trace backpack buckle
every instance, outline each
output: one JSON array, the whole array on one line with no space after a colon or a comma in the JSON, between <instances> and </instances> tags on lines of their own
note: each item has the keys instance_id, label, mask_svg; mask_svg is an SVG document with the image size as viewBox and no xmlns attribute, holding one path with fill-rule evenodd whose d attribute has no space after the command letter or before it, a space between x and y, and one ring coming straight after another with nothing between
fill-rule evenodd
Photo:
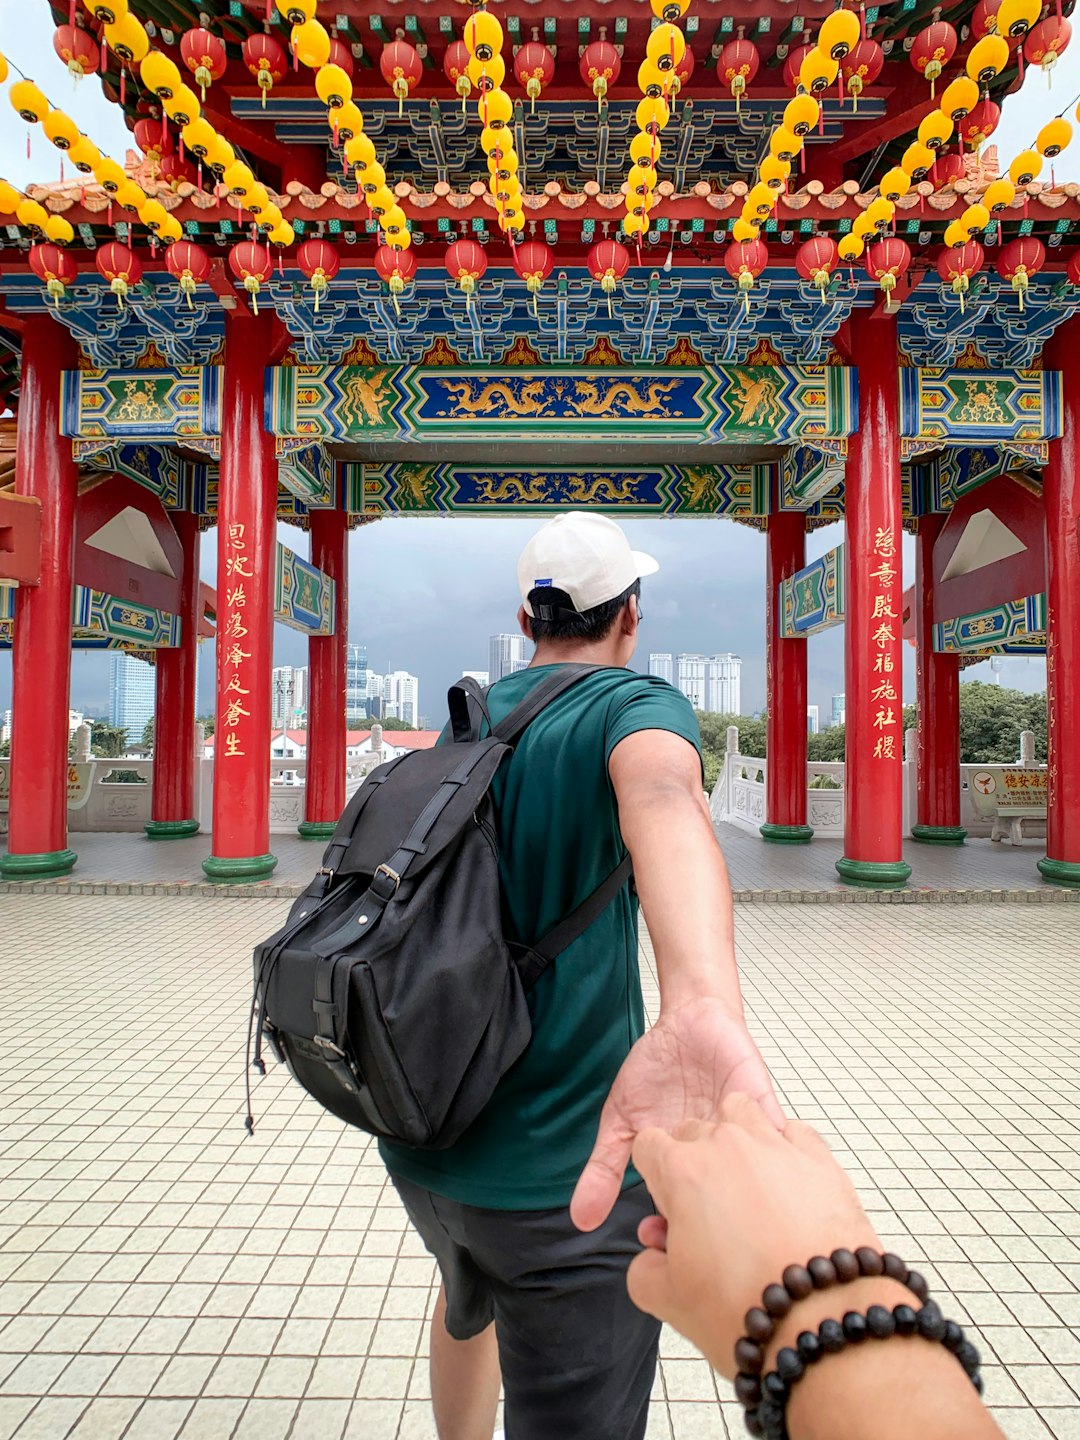
<instances>
[{"instance_id":1,"label":"backpack buckle","mask_svg":"<svg viewBox=\"0 0 1080 1440\"><path fill-rule=\"evenodd\" d=\"M399 874L388 865L384 863L379 865L375 871L372 878L372 888L374 888L374 882L377 877L382 875L388 878L392 883L391 896L395 894L401 883L401 878Z\"/></svg>"}]
</instances>

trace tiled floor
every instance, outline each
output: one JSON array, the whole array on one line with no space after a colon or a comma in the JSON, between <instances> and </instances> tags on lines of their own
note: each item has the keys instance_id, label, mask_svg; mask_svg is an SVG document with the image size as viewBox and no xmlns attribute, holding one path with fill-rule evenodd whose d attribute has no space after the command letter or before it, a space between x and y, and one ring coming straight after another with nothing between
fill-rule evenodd
<instances>
[{"instance_id":1,"label":"tiled floor","mask_svg":"<svg viewBox=\"0 0 1080 1440\"><path fill-rule=\"evenodd\" d=\"M367 1141L321 1112L278 1070L258 1084L256 1137L243 1134L241 1058L252 941L271 930L284 905L266 900L0 895L0 1437L252 1440L430 1440L422 1323L433 1301L433 1266L410 1233ZM989 1394L1011 1440L1080 1438L1080 1021L1080 931L1073 908L996 905L902 907L759 906L737 912L747 1007L788 1108L822 1127L853 1174L884 1239L946 1291L946 1308L980 1332ZM674 1440L742 1434L728 1391L678 1337L667 1335L649 1436ZM656 998L650 955L644 957L649 1004Z\"/></svg>"},{"instance_id":2,"label":"tiled floor","mask_svg":"<svg viewBox=\"0 0 1080 1440\"><path fill-rule=\"evenodd\" d=\"M1032 839L1017 847L975 839L958 848L929 846L908 841L903 853L913 870L911 885L936 890L1047 890L1035 865L1045 851L1045 840ZM88 833L68 837L79 858L72 880L106 883L186 883L205 880L200 863L210 851L210 837L204 834L180 841L150 842L140 835ZM808 846L775 846L733 826L723 824L717 827L737 892L776 890L841 891L835 864L844 850L841 840L815 840ZM287 885L306 885L317 867L322 846L293 835L273 835L270 845L279 862L272 881Z\"/></svg>"}]
</instances>

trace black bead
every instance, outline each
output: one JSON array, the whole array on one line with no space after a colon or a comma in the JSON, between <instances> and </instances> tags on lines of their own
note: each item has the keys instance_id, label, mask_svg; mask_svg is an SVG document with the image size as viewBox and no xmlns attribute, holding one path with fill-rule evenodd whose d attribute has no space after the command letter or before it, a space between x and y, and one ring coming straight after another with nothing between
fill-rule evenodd
<instances>
[{"instance_id":1,"label":"black bead","mask_svg":"<svg viewBox=\"0 0 1080 1440\"><path fill-rule=\"evenodd\" d=\"M821 1341L817 1334L811 1331L802 1331L796 1339L796 1347L800 1356L806 1365L811 1365L820 1360L825 1352Z\"/></svg>"},{"instance_id":2,"label":"black bead","mask_svg":"<svg viewBox=\"0 0 1080 1440\"><path fill-rule=\"evenodd\" d=\"M859 1266L856 1257L850 1250L839 1249L833 1251L830 1257L832 1263L836 1271L839 1283L850 1283L859 1277Z\"/></svg>"},{"instance_id":3,"label":"black bead","mask_svg":"<svg viewBox=\"0 0 1080 1440\"><path fill-rule=\"evenodd\" d=\"M767 1437L774 1434L783 1435L783 1409L767 1400L758 1407L757 1417L762 1429L762 1434Z\"/></svg>"},{"instance_id":4,"label":"black bead","mask_svg":"<svg viewBox=\"0 0 1080 1440\"><path fill-rule=\"evenodd\" d=\"M974 1377L980 1367L980 1356L976 1347L970 1342L965 1340L957 1352L957 1358L969 1376Z\"/></svg>"},{"instance_id":5,"label":"black bead","mask_svg":"<svg viewBox=\"0 0 1080 1440\"><path fill-rule=\"evenodd\" d=\"M924 1338L935 1341L942 1341L945 1331L945 1322L937 1305L932 1301L928 1301L919 1311L917 1317L918 1331Z\"/></svg>"},{"instance_id":6,"label":"black bead","mask_svg":"<svg viewBox=\"0 0 1080 1440\"><path fill-rule=\"evenodd\" d=\"M896 1327L896 1334L903 1336L914 1335L918 1328L917 1312L908 1304L901 1304L894 1307L892 1312Z\"/></svg>"},{"instance_id":7,"label":"black bead","mask_svg":"<svg viewBox=\"0 0 1080 1440\"><path fill-rule=\"evenodd\" d=\"M737 1342L734 1352L736 1366L739 1371L757 1375L761 1372L764 1362L764 1353L760 1345L744 1336Z\"/></svg>"},{"instance_id":8,"label":"black bead","mask_svg":"<svg viewBox=\"0 0 1080 1440\"><path fill-rule=\"evenodd\" d=\"M770 1284L764 1291L762 1297L762 1304L767 1313L775 1319L782 1319L791 1311L793 1300L785 1288L779 1284Z\"/></svg>"},{"instance_id":9,"label":"black bead","mask_svg":"<svg viewBox=\"0 0 1080 1440\"><path fill-rule=\"evenodd\" d=\"M750 1340L760 1343L766 1343L772 1336L775 1328L774 1321L767 1312L759 1307L753 1307L747 1313L744 1320L746 1335Z\"/></svg>"},{"instance_id":10,"label":"black bead","mask_svg":"<svg viewBox=\"0 0 1080 1440\"><path fill-rule=\"evenodd\" d=\"M903 1260L894 1253L887 1252L882 1256L884 1270L884 1274L890 1278L902 1284L906 1284L908 1273L908 1268Z\"/></svg>"},{"instance_id":11,"label":"black bead","mask_svg":"<svg viewBox=\"0 0 1080 1440\"><path fill-rule=\"evenodd\" d=\"M869 1333L866 1317L857 1312L849 1311L844 1316L842 1322L843 1333L847 1341L852 1344L858 1344L865 1340Z\"/></svg>"},{"instance_id":12,"label":"black bead","mask_svg":"<svg viewBox=\"0 0 1080 1440\"><path fill-rule=\"evenodd\" d=\"M874 1338L885 1339L889 1338L896 1333L896 1323L891 1311L882 1305L873 1305L868 1308L866 1318L869 1331Z\"/></svg>"},{"instance_id":13,"label":"black bead","mask_svg":"<svg viewBox=\"0 0 1080 1440\"><path fill-rule=\"evenodd\" d=\"M782 1282L792 1300L801 1300L811 1294L814 1287L812 1278L807 1267L799 1265L790 1265L783 1271Z\"/></svg>"},{"instance_id":14,"label":"black bead","mask_svg":"<svg viewBox=\"0 0 1080 1440\"><path fill-rule=\"evenodd\" d=\"M958 1353L965 1341L964 1331L955 1321L948 1320L945 1325L945 1331L941 1341L947 1349L954 1354Z\"/></svg>"},{"instance_id":15,"label":"black bead","mask_svg":"<svg viewBox=\"0 0 1080 1440\"><path fill-rule=\"evenodd\" d=\"M844 1349L847 1342L843 1327L840 1322L834 1319L827 1319L819 1324L818 1336L821 1341L824 1352L828 1354L838 1353Z\"/></svg>"},{"instance_id":16,"label":"black bead","mask_svg":"<svg viewBox=\"0 0 1080 1440\"><path fill-rule=\"evenodd\" d=\"M762 1397L762 1388L758 1376L744 1372L740 1372L735 1376L734 1387L736 1397L744 1406L751 1407L759 1404Z\"/></svg>"},{"instance_id":17,"label":"black bead","mask_svg":"<svg viewBox=\"0 0 1080 1440\"><path fill-rule=\"evenodd\" d=\"M803 1361L796 1350L789 1347L783 1347L778 1353L776 1359L776 1371L784 1381L790 1385L800 1379L805 1372L805 1366Z\"/></svg>"},{"instance_id":18,"label":"black bead","mask_svg":"<svg viewBox=\"0 0 1080 1440\"><path fill-rule=\"evenodd\" d=\"M984 1382L981 1375L976 1375L971 1377L977 1393L982 1396L984 1392Z\"/></svg>"},{"instance_id":19,"label":"black bead","mask_svg":"<svg viewBox=\"0 0 1080 1440\"><path fill-rule=\"evenodd\" d=\"M907 1287L924 1305L929 1297L929 1287L924 1277L918 1271L909 1271L906 1282Z\"/></svg>"},{"instance_id":20,"label":"black bead","mask_svg":"<svg viewBox=\"0 0 1080 1440\"><path fill-rule=\"evenodd\" d=\"M765 1398L775 1404L782 1406L786 1404L789 1394L789 1386L777 1371L771 1371L763 1380L762 1387Z\"/></svg>"},{"instance_id":21,"label":"black bead","mask_svg":"<svg viewBox=\"0 0 1080 1440\"><path fill-rule=\"evenodd\" d=\"M859 1267L860 1274L864 1277L878 1277L884 1273L884 1266L882 1256L877 1252L867 1247L861 1247L856 1250L855 1254Z\"/></svg>"},{"instance_id":22,"label":"black bead","mask_svg":"<svg viewBox=\"0 0 1080 1440\"><path fill-rule=\"evenodd\" d=\"M816 1256L809 1261L807 1267L816 1289L822 1290L834 1286L837 1282L837 1273L832 1261L822 1256Z\"/></svg>"},{"instance_id":23,"label":"black bead","mask_svg":"<svg viewBox=\"0 0 1080 1440\"><path fill-rule=\"evenodd\" d=\"M760 1440L764 1435L764 1431L759 1418L757 1411L747 1411L744 1416L744 1424L747 1431L756 1440Z\"/></svg>"}]
</instances>

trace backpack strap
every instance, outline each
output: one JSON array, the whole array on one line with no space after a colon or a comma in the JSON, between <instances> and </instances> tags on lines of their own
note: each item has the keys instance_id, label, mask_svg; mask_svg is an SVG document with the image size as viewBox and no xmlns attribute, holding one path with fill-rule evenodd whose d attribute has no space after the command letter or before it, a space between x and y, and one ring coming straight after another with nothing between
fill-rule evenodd
<instances>
[{"instance_id":1,"label":"backpack strap","mask_svg":"<svg viewBox=\"0 0 1080 1440\"><path fill-rule=\"evenodd\" d=\"M550 703L586 677L609 667L597 665L568 665L558 666L554 673L543 680L497 725L493 727L492 733L506 744L515 745L527 728Z\"/></svg>"},{"instance_id":2,"label":"backpack strap","mask_svg":"<svg viewBox=\"0 0 1080 1440\"><path fill-rule=\"evenodd\" d=\"M454 744L479 741L481 721L486 721L490 731L491 721L486 702L486 692L473 677L464 677L448 691L448 705ZM479 711L479 718L474 718L474 711Z\"/></svg>"},{"instance_id":3,"label":"backpack strap","mask_svg":"<svg viewBox=\"0 0 1080 1440\"><path fill-rule=\"evenodd\" d=\"M510 946L524 989L530 990L555 958L582 936L632 878L632 859L628 854L590 895L532 946Z\"/></svg>"},{"instance_id":4,"label":"backpack strap","mask_svg":"<svg viewBox=\"0 0 1080 1440\"><path fill-rule=\"evenodd\" d=\"M380 773L372 773L364 779L342 813L332 837L324 853L322 864L305 894L319 900L323 898L332 884L335 875L351 843L357 822L364 807L380 785L388 778L391 771L406 756L400 755L379 767Z\"/></svg>"}]
</instances>

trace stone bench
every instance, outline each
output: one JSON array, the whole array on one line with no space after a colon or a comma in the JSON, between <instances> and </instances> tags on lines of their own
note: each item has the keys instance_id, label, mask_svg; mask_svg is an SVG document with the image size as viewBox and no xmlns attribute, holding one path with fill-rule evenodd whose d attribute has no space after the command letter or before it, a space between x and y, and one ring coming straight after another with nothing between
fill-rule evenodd
<instances>
[{"instance_id":1,"label":"stone bench","mask_svg":"<svg viewBox=\"0 0 1080 1440\"><path fill-rule=\"evenodd\" d=\"M1023 827L1025 821L1040 821L1045 824L1047 813L1046 807L1025 807L1003 806L995 810L991 835L991 842L999 842L1008 837L1009 843L1015 846L1023 843L1024 836Z\"/></svg>"}]
</instances>

